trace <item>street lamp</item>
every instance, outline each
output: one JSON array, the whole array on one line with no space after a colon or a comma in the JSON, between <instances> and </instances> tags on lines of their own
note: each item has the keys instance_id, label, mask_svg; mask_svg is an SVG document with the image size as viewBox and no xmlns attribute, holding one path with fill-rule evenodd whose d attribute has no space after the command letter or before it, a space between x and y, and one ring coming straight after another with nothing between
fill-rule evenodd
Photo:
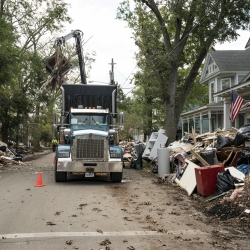
<instances>
[{"instance_id":1,"label":"street lamp","mask_svg":"<svg viewBox=\"0 0 250 250\"><path fill-rule=\"evenodd\" d=\"M98 83L109 84L111 83L109 83L98 81L91 81L91 80L87 82L92 83L96 83L94 82Z\"/></svg>"}]
</instances>

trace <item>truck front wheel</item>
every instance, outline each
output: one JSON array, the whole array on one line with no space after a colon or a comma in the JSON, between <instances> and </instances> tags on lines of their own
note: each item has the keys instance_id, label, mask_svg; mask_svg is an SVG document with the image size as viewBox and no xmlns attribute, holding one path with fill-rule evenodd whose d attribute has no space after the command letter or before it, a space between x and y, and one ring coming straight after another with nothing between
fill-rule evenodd
<instances>
[{"instance_id":1,"label":"truck front wheel","mask_svg":"<svg viewBox=\"0 0 250 250\"><path fill-rule=\"evenodd\" d=\"M123 172L114 172L110 173L110 176L111 182L121 182L122 180L122 178Z\"/></svg>"},{"instance_id":2,"label":"truck front wheel","mask_svg":"<svg viewBox=\"0 0 250 250\"><path fill-rule=\"evenodd\" d=\"M54 174L55 178L55 182L63 182L67 181L67 172L58 172L57 169L57 162L55 165L55 172Z\"/></svg>"}]
</instances>

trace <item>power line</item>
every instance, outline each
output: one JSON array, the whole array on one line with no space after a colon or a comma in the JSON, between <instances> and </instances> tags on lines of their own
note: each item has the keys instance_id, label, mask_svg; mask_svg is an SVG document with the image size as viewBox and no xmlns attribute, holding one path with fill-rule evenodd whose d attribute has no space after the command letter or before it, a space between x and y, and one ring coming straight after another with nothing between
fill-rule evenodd
<instances>
[{"instance_id":1,"label":"power line","mask_svg":"<svg viewBox=\"0 0 250 250\"><path fill-rule=\"evenodd\" d=\"M119 71L117 72L121 74L120 75L124 77L125 80L127 78L117 69L118 68L114 66L114 69L115 67L116 71Z\"/></svg>"},{"instance_id":2,"label":"power line","mask_svg":"<svg viewBox=\"0 0 250 250\"><path fill-rule=\"evenodd\" d=\"M137 69L137 64L130 73L128 77L127 77L125 81L121 86L122 86L126 83L130 76L133 72L135 69L136 67ZM131 80L131 83L132 81L134 78L134 76Z\"/></svg>"}]
</instances>

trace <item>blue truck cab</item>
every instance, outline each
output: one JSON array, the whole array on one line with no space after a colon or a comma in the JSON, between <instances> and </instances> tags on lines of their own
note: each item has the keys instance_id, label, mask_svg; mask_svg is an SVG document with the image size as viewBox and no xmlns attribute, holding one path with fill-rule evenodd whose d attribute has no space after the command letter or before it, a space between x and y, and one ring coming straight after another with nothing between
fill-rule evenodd
<instances>
[{"instance_id":1,"label":"blue truck cab","mask_svg":"<svg viewBox=\"0 0 250 250\"><path fill-rule=\"evenodd\" d=\"M119 146L118 131L118 127L116 123L117 116L116 111L116 102L117 86L113 85L66 84L61 87L62 97L61 124L57 125L58 129L59 144L56 151L55 168L55 182L67 181L67 174L83 175L89 178L97 176L110 176L111 182L121 182L123 171L123 149Z\"/></svg>"}]
</instances>

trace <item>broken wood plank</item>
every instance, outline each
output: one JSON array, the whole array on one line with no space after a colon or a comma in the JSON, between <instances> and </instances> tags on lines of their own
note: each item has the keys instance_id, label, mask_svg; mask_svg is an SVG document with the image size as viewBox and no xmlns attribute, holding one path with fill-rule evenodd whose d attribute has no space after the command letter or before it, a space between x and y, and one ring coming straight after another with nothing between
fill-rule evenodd
<instances>
[{"instance_id":1,"label":"broken wood plank","mask_svg":"<svg viewBox=\"0 0 250 250\"><path fill-rule=\"evenodd\" d=\"M195 169L196 167L200 167L199 166L192 162L186 159L185 162L188 164L180 180L176 178L175 181L180 187L186 190L189 196L191 196L195 189L197 184L196 182Z\"/></svg>"},{"instance_id":2,"label":"broken wood plank","mask_svg":"<svg viewBox=\"0 0 250 250\"><path fill-rule=\"evenodd\" d=\"M194 145L187 143L183 143L179 146L186 152L190 152L190 149L191 151L194 147Z\"/></svg>"},{"instance_id":3,"label":"broken wood plank","mask_svg":"<svg viewBox=\"0 0 250 250\"><path fill-rule=\"evenodd\" d=\"M205 200L208 202L218 198L227 194L228 192L229 191L225 192L221 194L214 196L212 198Z\"/></svg>"}]
</instances>

